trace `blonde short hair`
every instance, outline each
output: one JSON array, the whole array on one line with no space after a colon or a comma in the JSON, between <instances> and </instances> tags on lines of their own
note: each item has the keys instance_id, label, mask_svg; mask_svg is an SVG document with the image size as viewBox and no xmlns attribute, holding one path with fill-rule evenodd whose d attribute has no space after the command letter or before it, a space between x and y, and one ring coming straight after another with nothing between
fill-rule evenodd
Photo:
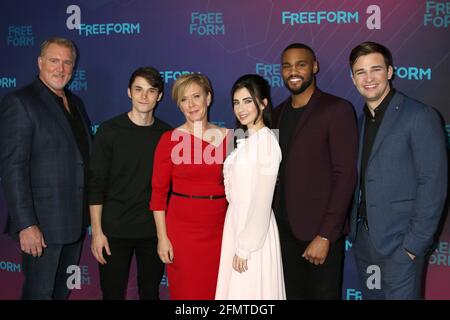
<instances>
[{"instance_id":1,"label":"blonde short hair","mask_svg":"<svg viewBox=\"0 0 450 320\"><path fill-rule=\"evenodd\" d=\"M210 93L212 97L212 88L209 79L205 76L199 73L194 73L190 74L184 74L177 78L173 85L172 92L172 98L178 105L181 99L186 88L190 85L194 83L200 86L204 90L206 94Z\"/></svg>"}]
</instances>

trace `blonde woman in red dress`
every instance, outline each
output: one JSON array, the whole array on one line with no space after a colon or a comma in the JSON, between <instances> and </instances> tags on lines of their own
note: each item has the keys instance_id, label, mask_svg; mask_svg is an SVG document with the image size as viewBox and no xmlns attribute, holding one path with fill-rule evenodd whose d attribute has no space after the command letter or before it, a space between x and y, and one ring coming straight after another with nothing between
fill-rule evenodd
<instances>
[{"instance_id":1,"label":"blonde woman in red dress","mask_svg":"<svg viewBox=\"0 0 450 320\"><path fill-rule=\"evenodd\" d=\"M212 90L209 80L201 74L188 74L178 78L173 86L172 97L185 117L185 123L173 130L167 132L161 137L155 153L150 209L153 211L157 229L158 243L158 254L165 264L168 278L170 299L197 299L210 300L214 299L219 265L223 226L227 205L224 189L222 169L226 151L226 130L208 122L207 115L212 99Z\"/></svg>"}]
</instances>

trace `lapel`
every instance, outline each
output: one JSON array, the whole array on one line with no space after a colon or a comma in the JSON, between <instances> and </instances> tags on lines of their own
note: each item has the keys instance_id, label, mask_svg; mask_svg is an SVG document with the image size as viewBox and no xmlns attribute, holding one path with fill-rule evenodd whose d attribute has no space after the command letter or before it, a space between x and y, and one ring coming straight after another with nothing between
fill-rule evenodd
<instances>
[{"instance_id":1,"label":"lapel","mask_svg":"<svg viewBox=\"0 0 450 320\"><path fill-rule=\"evenodd\" d=\"M360 116L358 125L359 129L359 138L358 155L357 168L359 174L361 170L361 163L363 146L364 138L365 123L366 119L364 111L363 114Z\"/></svg>"},{"instance_id":2,"label":"lapel","mask_svg":"<svg viewBox=\"0 0 450 320\"><path fill-rule=\"evenodd\" d=\"M372 159L379 149L385 137L390 133L393 126L398 119L399 114L401 110L401 105L403 102L403 95L398 92L396 92L393 97L386 110L381 124L376 136L371 152L368 162L367 166L369 166Z\"/></svg>"},{"instance_id":3,"label":"lapel","mask_svg":"<svg viewBox=\"0 0 450 320\"><path fill-rule=\"evenodd\" d=\"M66 117L57 102L52 95L52 94L39 79L35 79L34 85L38 91L40 97L43 102L41 106L46 108L56 121L61 127L70 142L76 145L76 142L71 128L68 121L67 121Z\"/></svg>"},{"instance_id":4,"label":"lapel","mask_svg":"<svg viewBox=\"0 0 450 320\"><path fill-rule=\"evenodd\" d=\"M310 99L306 108L301 116L300 120L296 127L294 131L293 138L291 139L291 143L294 141L301 131L303 127L304 127L311 115L317 107L318 105L318 101L320 97L323 93L316 87L314 92Z\"/></svg>"}]
</instances>

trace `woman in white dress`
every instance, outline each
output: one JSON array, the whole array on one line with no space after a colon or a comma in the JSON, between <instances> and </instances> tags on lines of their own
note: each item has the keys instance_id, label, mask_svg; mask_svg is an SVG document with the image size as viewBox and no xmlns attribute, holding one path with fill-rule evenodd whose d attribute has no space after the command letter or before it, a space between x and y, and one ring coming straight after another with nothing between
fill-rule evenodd
<instances>
[{"instance_id":1,"label":"woman in white dress","mask_svg":"<svg viewBox=\"0 0 450 320\"><path fill-rule=\"evenodd\" d=\"M245 75L237 80L233 86L231 92L235 115L237 119L238 128L237 132L245 133L246 138L237 140L237 148L229 155L224 164L224 181L226 194L229 204L225 220L222 242L220 263L216 295L216 299L222 300L229 299L269 299L273 300L286 299L281 253L278 231L273 211L271 207L281 156L281 151L275 134L269 129L272 104L270 97L270 87L266 80L258 75Z\"/></svg>"}]
</instances>

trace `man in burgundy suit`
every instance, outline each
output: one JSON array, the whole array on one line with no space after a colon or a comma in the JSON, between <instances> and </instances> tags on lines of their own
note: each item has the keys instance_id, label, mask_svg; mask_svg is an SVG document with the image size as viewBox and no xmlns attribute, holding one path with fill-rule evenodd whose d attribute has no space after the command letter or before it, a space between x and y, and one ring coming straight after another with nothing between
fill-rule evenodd
<instances>
[{"instance_id":1,"label":"man in burgundy suit","mask_svg":"<svg viewBox=\"0 0 450 320\"><path fill-rule=\"evenodd\" d=\"M278 185L274 200L274 208L279 228L287 295L287 299L340 299L342 281L344 250L344 235L347 231L347 215L356 182L357 128L355 113L352 105L347 101L319 90L315 83L315 75L318 71L318 62L312 49L304 44L294 43L285 48L282 54L282 74L285 85L291 93L290 97L278 106L274 111L274 126L280 130L280 142L283 158L280 169Z\"/></svg>"}]
</instances>

